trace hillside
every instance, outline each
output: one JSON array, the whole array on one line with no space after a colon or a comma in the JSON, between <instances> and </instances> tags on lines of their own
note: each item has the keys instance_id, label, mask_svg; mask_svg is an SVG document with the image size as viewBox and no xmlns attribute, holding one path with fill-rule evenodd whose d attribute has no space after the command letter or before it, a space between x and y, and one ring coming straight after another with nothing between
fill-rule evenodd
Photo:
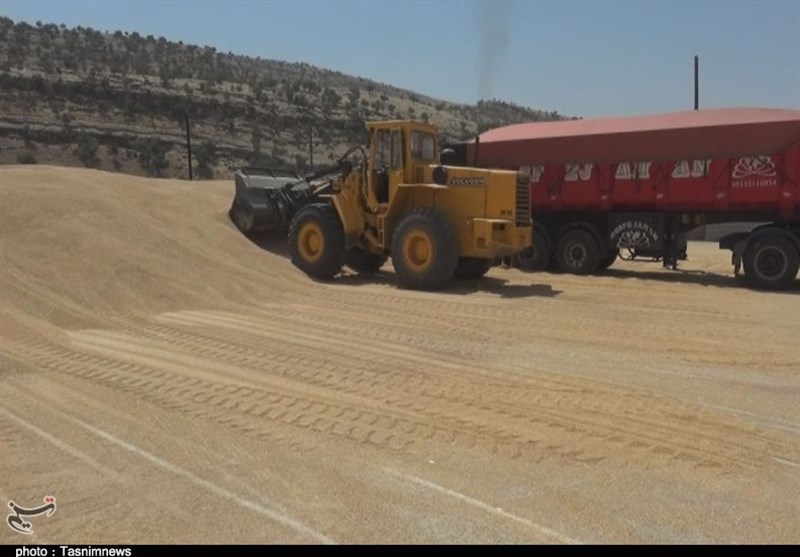
<instances>
[{"instance_id":1,"label":"hillside","mask_svg":"<svg viewBox=\"0 0 800 557\"><path fill-rule=\"evenodd\" d=\"M38 22L33 25L0 17L0 164L35 163L93 167L130 173L179 177L187 175L185 140L185 114L191 122L196 172L200 177L225 176L234 168L247 164L307 167L324 164L334 159L353 143L363 143L365 120L414 118L439 124L443 140L465 139L484 129L515 122L560 119L559 113L533 110L497 100L480 101L476 106L453 103L364 79L299 63L288 63L219 52L214 47L190 45L135 33L105 33L82 27L71 28Z\"/></svg>"}]
</instances>

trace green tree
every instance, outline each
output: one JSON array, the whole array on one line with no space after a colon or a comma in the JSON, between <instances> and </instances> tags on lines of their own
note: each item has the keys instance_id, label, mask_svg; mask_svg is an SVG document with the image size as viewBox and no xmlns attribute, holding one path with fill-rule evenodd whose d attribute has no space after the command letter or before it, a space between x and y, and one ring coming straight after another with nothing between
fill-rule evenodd
<instances>
[{"instance_id":1,"label":"green tree","mask_svg":"<svg viewBox=\"0 0 800 557\"><path fill-rule=\"evenodd\" d=\"M330 112L334 109L338 107L341 101L341 96L334 90L330 88L326 88L323 93L321 98L321 102L322 106L324 112Z\"/></svg>"},{"instance_id":2,"label":"green tree","mask_svg":"<svg viewBox=\"0 0 800 557\"><path fill-rule=\"evenodd\" d=\"M33 147L31 136L30 126L27 124L23 126L20 134L26 147Z\"/></svg>"},{"instance_id":3,"label":"green tree","mask_svg":"<svg viewBox=\"0 0 800 557\"><path fill-rule=\"evenodd\" d=\"M216 150L216 146L211 140L205 140L198 145L195 150L195 156L197 163L198 177L205 179L211 178L213 175L213 171L211 167L217 162Z\"/></svg>"},{"instance_id":4,"label":"green tree","mask_svg":"<svg viewBox=\"0 0 800 557\"><path fill-rule=\"evenodd\" d=\"M33 154L34 153L27 152L21 153L17 155L17 162L20 164L35 164L38 162Z\"/></svg>"},{"instance_id":5,"label":"green tree","mask_svg":"<svg viewBox=\"0 0 800 557\"><path fill-rule=\"evenodd\" d=\"M97 151L98 145L96 139L87 133L80 133L77 137L77 144L74 149L74 153L83 164L87 167L94 167L98 166L100 161L97 157Z\"/></svg>"},{"instance_id":6,"label":"green tree","mask_svg":"<svg viewBox=\"0 0 800 557\"><path fill-rule=\"evenodd\" d=\"M252 151L254 153L260 153L261 149L261 144L262 134L259 125L254 125L251 135L251 139Z\"/></svg>"},{"instance_id":7,"label":"green tree","mask_svg":"<svg viewBox=\"0 0 800 557\"><path fill-rule=\"evenodd\" d=\"M138 159L141 166L148 174L158 176L162 171L168 167L168 163L166 156L170 149L169 144L153 138L140 138L134 142L134 148L138 153Z\"/></svg>"}]
</instances>

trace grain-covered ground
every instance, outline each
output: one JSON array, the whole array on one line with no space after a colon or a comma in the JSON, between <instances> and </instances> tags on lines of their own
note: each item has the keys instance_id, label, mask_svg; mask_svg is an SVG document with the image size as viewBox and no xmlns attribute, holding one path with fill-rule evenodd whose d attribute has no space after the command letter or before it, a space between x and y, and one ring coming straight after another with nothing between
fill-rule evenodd
<instances>
[{"instance_id":1,"label":"grain-covered ground","mask_svg":"<svg viewBox=\"0 0 800 557\"><path fill-rule=\"evenodd\" d=\"M56 167L3 167L0 176L0 499L35 508L47 494L58 499L55 514L30 518L34 534L25 538L0 524L0 543L126 543L741 543L800 543L800 288L781 293L754 292L736 285L727 254L712 244L693 243L680 272L663 271L658 263L618 262L605 276L579 277L493 268L481 282L458 284L443 292L423 293L398 289L389 264L374 279L347 274L330 283L315 283L291 266L279 236L251 243L227 219L232 183L159 180Z\"/></svg>"}]
</instances>

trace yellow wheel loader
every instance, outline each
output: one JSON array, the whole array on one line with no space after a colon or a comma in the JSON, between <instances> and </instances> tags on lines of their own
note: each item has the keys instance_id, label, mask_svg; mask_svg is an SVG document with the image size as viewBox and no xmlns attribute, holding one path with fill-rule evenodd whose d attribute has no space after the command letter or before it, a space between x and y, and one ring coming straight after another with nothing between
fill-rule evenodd
<instances>
[{"instance_id":1,"label":"yellow wheel loader","mask_svg":"<svg viewBox=\"0 0 800 557\"><path fill-rule=\"evenodd\" d=\"M411 121L369 122L370 144L367 150L353 147L333 166L303 178L289 173L278 173L264 169L242 169L236 175L237 195L231 208L231 219L244 231L289 223L289 250L293 264L315 279L332 279L345 265L360 273L374 273L391 257L399 282L409 289L436 290L455 278L477 278L483 276L498 257L512 256L531 246L532 234L530 207L529 177L517 172L441 166L435 126Z\"/></svg>"}]
</instances>

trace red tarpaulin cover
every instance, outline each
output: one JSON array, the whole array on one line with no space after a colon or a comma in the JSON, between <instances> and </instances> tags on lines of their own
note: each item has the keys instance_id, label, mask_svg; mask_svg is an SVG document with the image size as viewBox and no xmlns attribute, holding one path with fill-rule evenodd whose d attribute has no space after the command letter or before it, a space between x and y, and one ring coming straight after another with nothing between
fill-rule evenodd
<instances>
[{"instance_id":1,"label":"red tarpaulin cover","mask_svg":"<svg viewBox=\"0 0 800 557\"><path fill-rule=\"evenodd\" d=\"M516 124L491 130L480 135L477 166L509 167L547 163L578 163L582 162L609 163L625 161L659 161L734 157L777 153L800 140L800 110L755 108L727 108L657 114L655 115ZM473 161L474 140L468 147L469 163Z\"/></svg>"}]
</instances>

